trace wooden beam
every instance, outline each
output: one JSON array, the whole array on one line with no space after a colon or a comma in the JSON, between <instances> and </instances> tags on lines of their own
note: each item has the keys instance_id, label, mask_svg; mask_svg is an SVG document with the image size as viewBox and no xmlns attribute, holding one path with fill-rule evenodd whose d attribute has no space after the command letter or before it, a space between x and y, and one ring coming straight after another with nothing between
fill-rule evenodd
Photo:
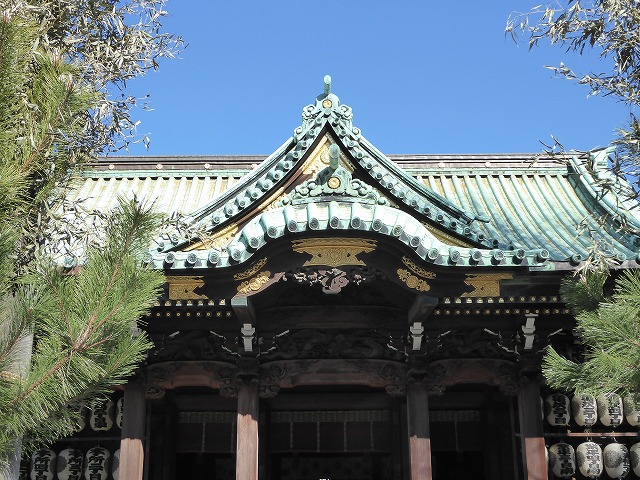
<instances>
[{"instance_id":1,"label":"wooden beam","mask_svg":"<svg viewBox=\"0 0 640 480\"><path fill-rule=\"evenodd\" d=\"M259 383L256 377L238 378L238 402L237 425L236 473L236 480L257 480L258 476L259 434L258 435L259 413Z\"/></svg>"},{"instance_id":2,"label":"wooden beam","mask_svg":"<svg viewBox=\"0 0 640 480\"><path fill-rule=\"evenodd\" d=\"M414 301L408 311L408 322L410 325L416 322L425 322L428 317L438 304L438 298L424 295L417 295Z\"/></svg>"},{"instance_id":3,"label":"wooden beam","mask_svg":"<svg viewBox=\"0 0 640 480\"><path fill-rule=\"evenodd\" d=\"M241 325L246 324L250 324L255 326L255 312L250 298L243 296L236 296L231 299L231 305L235 313L238 320Z\"/></svg>"},{"instance_id":4,"label":"wooden beam","mask_svg":"<svg viewBox=\"0 0 640 480\"><path fill-rule=\"evenodd\" d=\"M124 400L123 420L120 447L120 471L119 476L120 480L142 480L144 463L144 441L146 413L145 384L142 379L137 378L129 381L125 387Z\"/></svg>"},{"instance_id":5,"label":"wooden beam","mask_svg":"<svg viewBox=\"0 0 640 480\"><path fill-rule=\"evenodd\" d=\"M548 474L542 418L540 412L540 387L537 379L523 376L520 381L520 391L518 397L518 405L520 425L520 431L522 444L521 448L524 456L523 461L525 472L525 478L529 480L548 480Z\"/></svg>"},{"instance_id":6,"label":"wooden beam","mask_svg":"<svg viewBox=\"0 0 640 480\"><path fill-rule=\"evenodd\" d=\"M428 395L427 387L423 382L415 381L407 384L407 416L409 443L409 457L411 476L411 480L432 480L431 452L429 422Z\"/></svg>"}]
</instances>

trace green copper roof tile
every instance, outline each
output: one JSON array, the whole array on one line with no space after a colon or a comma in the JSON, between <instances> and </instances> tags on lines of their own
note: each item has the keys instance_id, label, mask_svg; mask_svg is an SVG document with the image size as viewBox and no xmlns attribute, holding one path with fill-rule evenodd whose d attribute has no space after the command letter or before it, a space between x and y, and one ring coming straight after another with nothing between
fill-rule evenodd
<instances>
[{"instance_id":1,"label":"green copper roof tile","mask_svg":"<svg viewBox=\"0 0 640 480\"><path fill-rule=\"evenodd\" d=\"M597 152L591 160L601 167L593 178L582 158L538 158L528 154L498 155L416 155L386 156L362 136L360 130L353 126L351 108L341 104L337 96L330 92L321 95L303 110L303 124L294 130L294 135L269 157L251 156L187 157L183 163L172 157L108 159L95 170L84 172L70 198L86 198L84 205L87 209L107 210L114 207L118 193L132 194L156 201L157 209L166 213L181 212L194 227L215 232L242 217L247 224L224 249L201 253L195 262L180 251L189 244L186 237L168 235L154 259L175 268L216 268L244 261L265 244L284 235L295 235L304 231L365 230L395 238L427 261L453 266L469 266L476 254L479 264L513 265L518 261L530 268L554 269L541 252L547 249L551 261L577 263L577 255L586 258L596 240L608 245L612 253L634 261L640 242L637 233L619 233L615 224L601 226L598 216L618 217L640 233L640 221L636 201L623 201L620 195L627 186L620 184L618 194L603 192L596 180L611 180L604 169L607 153ZM290 193L290 204L275 207L274 213L261 213L256 209L289 181L325 135L339 148L354 168L353 176L340 173L342 181L362 183L346 186L337 197L323 191L316 196L307 194L305 189ZM423 223L461 240L477 246L474 251L435 242ZM397 205L371 206L379 200ZM174 249L172 262L167 262L166 253ZM267 226L262 224L273 220L277 223Z\"/></svg>"}]
</instances>

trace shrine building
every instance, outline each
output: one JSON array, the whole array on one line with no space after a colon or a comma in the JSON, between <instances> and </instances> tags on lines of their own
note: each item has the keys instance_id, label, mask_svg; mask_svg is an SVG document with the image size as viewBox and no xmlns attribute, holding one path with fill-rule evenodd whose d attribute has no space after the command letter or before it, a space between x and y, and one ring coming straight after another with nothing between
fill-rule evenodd
<instances>
[{"instance_id":1,"label":"shrine building","mask_svg":"<svg viewBox=\"0 0 640 480\"><path fill-rule=\"evenodd\" d=\"M97 445L114 458L107 477L117 480L401 480L512 480L584 477L578 448L589 441L604 450L611 442L625 446L633 463L639 428L629 420L607 425L602 413L570 411L568 392L551 392L539 373L542 351L549 343L569 357L577 350L573 316L558 294L560 282L598 251L615 269L638 268L640 223L636 202L623 198L625 187L607 171L608 151L552 157L529 154L435 155L384 155L353 124L352 110L333 94L327 77L324 92L302 111L302 124L271 156L125 157L100 159L81 177L71 199L84 199L84 208L105 211L115 207L119 193L154 200L158 212L182 215L183 228L159 233L145 261L166 274L166 287L149 315L139 323L156 345L137 376L112 401L125 406L117 422L88 425L76 436L61 440L52 450L71 448L85 453ZM618 187L602 190L602 180L611 180ZM626 478L640 478L629 466Z\"/></svg>"}]
</instances>

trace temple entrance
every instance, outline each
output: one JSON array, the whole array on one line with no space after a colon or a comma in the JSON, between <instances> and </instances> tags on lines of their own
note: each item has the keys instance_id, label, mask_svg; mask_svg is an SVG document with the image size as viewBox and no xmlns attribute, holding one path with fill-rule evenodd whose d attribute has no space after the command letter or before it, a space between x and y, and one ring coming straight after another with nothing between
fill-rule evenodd
<instances>
[{"instance_id":1,"label":"temple entrance","mask_svg":"<svg viewBox=\"0 0 640 480\"><path fill-rule=\"evenodd\" d=\"M183 478L191 480L233 480L236 478L235 469L235 456L230 454L222 455L214 453L179 453L176 457L176 471L180 473L178 478Z\"/></svg>"},{"instance_id":2,"label":"temple entrance","mask_svg":"<svg viewBox=\"0 0 640 480\"><path fill-rule=\"evenodd\" d=\"M308 454L294 454L276 455L272 457L273 468L271 478L285 480L317 480L321 479L342 480L385 480L394 478L391 467L391 459L388 454L374 455L369 453L333 454Z\"/></svg>"},{"instance_id":3,"label":"temple entrance","mask_svg":"<svg viewBox=\"0 0 640 480\"><path fill-rule=\"evenodd\" d=\"M497 478L519 478L514 465L515 446L514 441L514 406L508 397L503 396L496 388L485 386L475 386L464 385L449 388L442 396L430 397L430 420L433 480L457 480L461 478L468 480L491 480Z\"/></svg>"},{"instance_id":4,"label":"temple entrance","mask_svg":"<svg viewBox=\"0 0 640 480\"><path fill-rule=\"evenodd\" d=\"M391 480L400 477L401 460L400 456L401 429L399 423L400 404L384 393L370 390L367 397L358 401L350 393L312 392L299 393L307 389L300 389L295 393L283 393L270 401L266 431L267 441L265 448L269 451L266 478L286 480Z\"/></svg>"}]
</instances>

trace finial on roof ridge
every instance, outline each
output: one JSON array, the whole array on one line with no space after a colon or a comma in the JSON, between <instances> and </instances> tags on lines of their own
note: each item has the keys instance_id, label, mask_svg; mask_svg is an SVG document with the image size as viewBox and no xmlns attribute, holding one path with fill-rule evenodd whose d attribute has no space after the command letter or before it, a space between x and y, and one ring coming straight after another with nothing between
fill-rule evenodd
<instances>
[{"instance_id":1,"label":"finial on roof ridge","mask_svg":"<svg viewBox=\"0 0 640 480\"><path fill-rule=\"evenodd\" d=\"M331 76L329 75L325 75L324 78L324 93L325 95L329 95L331 91Z\"/></svg>"}]
</instances>

